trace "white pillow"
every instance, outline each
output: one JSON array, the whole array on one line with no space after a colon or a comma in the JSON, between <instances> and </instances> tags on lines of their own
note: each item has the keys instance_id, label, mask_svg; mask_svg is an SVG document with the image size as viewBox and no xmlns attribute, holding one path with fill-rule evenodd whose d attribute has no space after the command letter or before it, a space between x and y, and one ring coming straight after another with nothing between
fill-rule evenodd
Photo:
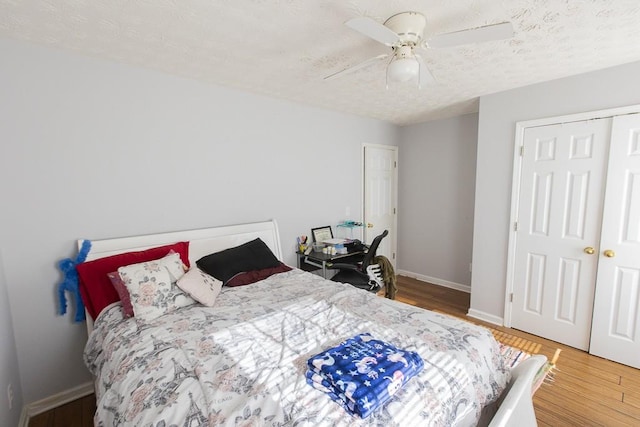
<instances>
[{"instance_id":1,"label":"white pillow","mask_svg":"<svg viewBox=\"0 0 640 427\"><path fill-rule=\"evenodd\" d=\"M179 254L171 252L159 260L140 263L118 268L118 272L129 293L135 317L144 320L152 320L166 313L172 312L179 308L195 304L195 301L176 286L175 282L185 274Z\"/></svg>"},{"instance_id":2,"label":"white pillow","mask_svg":"<svg viewBox=\"0 0 640 427\"><path fill-rule=\"evenodd\" d=\"M219 280L213 277L196 267L193 267L176 282L177 286L190 295L192 298L206 306L211 307L213 306L217 297L221 290L223 283Z\"/></svg>"}]
</instances>

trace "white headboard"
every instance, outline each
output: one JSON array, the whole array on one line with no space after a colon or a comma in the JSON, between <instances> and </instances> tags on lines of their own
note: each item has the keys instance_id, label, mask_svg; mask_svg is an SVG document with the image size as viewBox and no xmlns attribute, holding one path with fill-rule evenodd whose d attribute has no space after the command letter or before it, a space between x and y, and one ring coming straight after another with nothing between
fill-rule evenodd
<instances>
[{"instance_id":1,"label":"white headboard","mask_svg":"<svg viewBox=\"0 0 640 427\"><path fill-rule=\"evenodd\" d=\"M197 260L206 255L239 245L258 238L264 241L278 259L282 262L282 252L277 224L275 220L260 222L217 227L202 229L136 236L91 241L91 248L86 260L88 261L125 252L144 250L152 247L164 245L182 241L189 241L189 261L193 266ZM91 318L87 313L87 329L89 334L94 327ZM83 240L78 240L78 249L80 250Z\"/></svg>"},{"instance_id":2,"label":"white headboard","mask_svg":"<svg viewBox=\"0 0 640 427\"><path fill-rule=\"evenodd\" d=\"M193 263L205 255L239 245L259 237L265 242L279 260L282 261L282 253L277 224L275 220L261 222L202 229L136 236L91 241L92 245L86 260L91 260L125 252L142 250L157 246L183 241L190 241L189 254L190 262ZM83 240L78 240L78 250L81 247Z\"/></svg>"}]
</instances>

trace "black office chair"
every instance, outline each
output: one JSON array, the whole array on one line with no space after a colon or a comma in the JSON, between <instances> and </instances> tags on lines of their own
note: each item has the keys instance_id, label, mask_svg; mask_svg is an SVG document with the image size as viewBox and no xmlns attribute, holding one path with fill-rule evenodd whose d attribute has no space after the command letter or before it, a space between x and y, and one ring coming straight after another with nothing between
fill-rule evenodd
<instances>
[{"instance_id":1,"label":"black office chair","mask_svg":"<svg viewBox=\"0 0 640 427\"><path fill-rule=\"evenodd\" d=\"M382 233L375 237L363 259L361 264L357 265L356 264L334 263L328 268L341 270L330 279L333 281L351 284L356 287L362 289L372 292L376 292L382 288L381 276L378 268L378 280L374 280L369 274L368 269L376 255L377 248L384 237L388 236L388 229Z\"/></svg>"}]
</instances>

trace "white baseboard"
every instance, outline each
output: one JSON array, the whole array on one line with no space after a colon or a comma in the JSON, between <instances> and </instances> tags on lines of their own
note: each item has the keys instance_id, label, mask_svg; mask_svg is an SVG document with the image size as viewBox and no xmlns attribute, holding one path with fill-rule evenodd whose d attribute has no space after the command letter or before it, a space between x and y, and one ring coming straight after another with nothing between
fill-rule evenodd
<instances>
[{"instance_id":1,"label":"white baseboard","mask_svg":"<svg viewBox=\"0 0 640 427\"><path fill-rule=\"evenodd\" d=\"M398 275L404 276L416 279L422 281L441 286L462 291L467 293L471 293L471 288L469 285L465 285L440 279L419 274L404 270L399 270L395 273Z\"/></svg>"},{"instance_id":2,"label":"white baseboard","mask_svg":"<svg viewBox=\"0 0 640 427\"><path fill-rule=\"evenodd\" d=\"M471 294L471 288L469 285L465 285L419 274L404 270L398 270L397 275L405 276L433 284L466 292ZM500 326L504 326L504 319L501 317L477 310L473 309L469 309L467 315L474 318L493 324Z\"/></svg>"},{"instance_id":3,"label":"white baseboard","mask_svg":"<svg viewBox=\"0 0 640 427\"><path fill-rule=\"evenodd\" d=\"M93 382L88 382L48 397L38 401L30 403L24 406L21 415L19 427L28 427L30 418L34 416L94 393L94 386Z\"/></svg>"},{"instance_id":4,"label":"white baseboard","mask_svg":"<svg viewBox=\"0 0 640 427\"><path fill-rule=\"evenodd\" d=\"M19 420L18 427L28 427L29 423L29 416L27 415L27 411L26 406L23 406L21 413L20 419Z\"/></svg>"},{"instance_id":5,"label":"white baseboard","mask_svg":"<svg viewBox=\"0 0 640 427\"><path fill-rule=\"evenodd\" d=\"M469 309L467 315L467 316L471 317L490 323L500 326L504 326L504 318L497 316L478 310L473 309Z\"/></svg>"}]
</instances>

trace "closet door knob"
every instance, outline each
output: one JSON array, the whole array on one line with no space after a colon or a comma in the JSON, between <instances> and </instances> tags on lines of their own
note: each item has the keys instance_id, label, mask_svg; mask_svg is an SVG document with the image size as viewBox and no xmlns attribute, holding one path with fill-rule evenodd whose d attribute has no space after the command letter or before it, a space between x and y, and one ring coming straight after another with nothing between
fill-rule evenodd
<instances>
[{"instance_id":1,"label":"closet door knob","mask_svg":"<svg viewBox=\"0 0 640 427\"><path fill-rule=\"evenodd\" d=\"M590 255L594 254L595 253L595 249L592 247L586 247L585 249L584 247L584 252Z\"/></svg>"},{"instance_id":2,"label":"closet door knob","mask_svg":"<svg viewBox=\"0 0 640 427\"><path fill-rule=\"evenodd\" d=\"M615 252L612 250L605 250L604 252L604 256L610 258L615 257Z\"/></svg>"}]
</instances>

